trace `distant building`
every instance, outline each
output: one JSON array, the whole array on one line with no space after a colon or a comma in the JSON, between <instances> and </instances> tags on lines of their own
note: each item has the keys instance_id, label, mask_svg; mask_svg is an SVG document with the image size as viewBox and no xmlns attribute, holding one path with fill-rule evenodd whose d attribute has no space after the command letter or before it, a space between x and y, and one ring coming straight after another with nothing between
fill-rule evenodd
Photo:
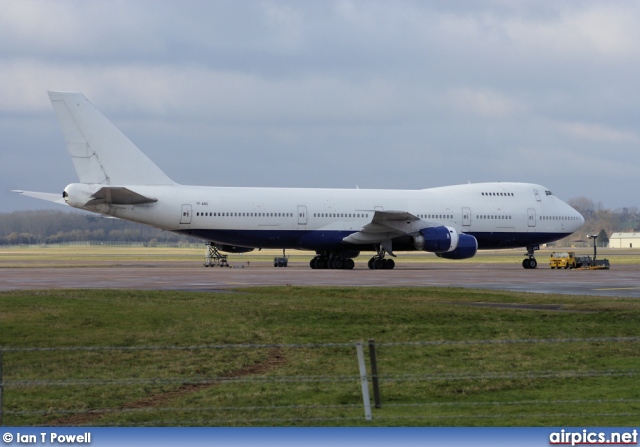
<instances>
[{"instance_id":1,"label":"distant building","mask_svg":"<svg viewBox=\"0 0 640 447\"><path fill-rule=\"evenodd\" d=\"M640 249L640 233L634 233L614 233L610 236L609 241L609 248L636 248Z\"/></svg>"}]
</instances>

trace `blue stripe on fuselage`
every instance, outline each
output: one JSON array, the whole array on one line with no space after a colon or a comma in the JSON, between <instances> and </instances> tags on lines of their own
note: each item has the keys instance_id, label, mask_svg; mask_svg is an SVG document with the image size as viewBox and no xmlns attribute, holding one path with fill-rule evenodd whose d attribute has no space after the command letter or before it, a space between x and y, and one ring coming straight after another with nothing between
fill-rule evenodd
<instances>
[{"instance_id":1,"label":"blue stripe on fuselage","mask_svg":"<svg viewBox=\"0 0 640 447\"><path fill-rule=\"evenodd\" d=\"M223 244L257 248L270 248L279 249L283 248L322 251L362 250L366 251L373 250L373 246L367 245L356 245L344 243L343 239L355 231L291 230L253 230L191 229L175 231L178 233ZM543 244L564 238L572 233L512 232L469 232L477 239L479 249L500 249L524 247L531 245ZM393 240L393 250L404 251L415 250L410 237L404 236Z\"/></svg>"}]
</instances>

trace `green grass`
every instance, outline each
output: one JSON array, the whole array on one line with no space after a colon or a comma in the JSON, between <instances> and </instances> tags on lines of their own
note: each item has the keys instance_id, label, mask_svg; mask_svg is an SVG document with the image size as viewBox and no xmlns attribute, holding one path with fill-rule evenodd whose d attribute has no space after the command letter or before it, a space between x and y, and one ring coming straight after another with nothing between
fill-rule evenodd
<instances>
[{"instance_id":1,"label":"green grass","mask_svg":"<svg viewBox=\"0 0 640 447\"><path fill-rule=\"evenodd\" d=\"M435 341L552 339L639 336L640 300L430 288L379 288L262 287L227 293L157 291L63 290L38 292L24 291L0 293L0 346L6 348L95 346L100 347L191 346L196 345L353 343L374 338L378 344L378 359L383 407L374 410L372 423L364 421L355 350L352 346L172 350L4 352L4 380L9 382L4 395L4 425L86 424L91 425L327 425L438 426L635 425L640 414L640 390L636 382L640 367L639 342L603 342L411 345L407 342ZM10 386L14 381L155 378L183 378L187 380L232 376L243 379L187 390L179 384L132 384L84 386ZM77 420L52 411L62 410L125 409ZM286 377L328 376L345 380L282 382ZM499 304L556 305L557 309L513 309ZM494 303L497 307L476 307L465 303ZM15 414L21 412L47 410L50 414Z\"/></svg>"},{"instance_id":2,"label":"green grass","mask_svg":"<svg viewBox=\"0 0 640 447\"><path fill-rule=\"evenodd\" d=\"M174 266L192 267L204 263L205 247L203 243L200 248L186 247L182 248L166 247L114 246L81 245L77 246L37 245L0 247L0 267L18 268L58 267L63 268L74 267L109 266L135 263L139 265L157 266L161 263L170 263ZM398 252L398 265L435 262L439 263L472 264L485 263L489 264L512 263L519 264L524 257L525 249L480 251L475 257L465 260L449 260L438 258L433 253L419 252ZM598 258L609 258L612 265L627 264L640 265L640 249L598 249ZM271 265L274 256L281 256L282 250L258 250L243 254L228 254L230 263L234 265L249 262L263 262ZM540 266L547 266L550 254L554 251L574 251L579 255L593 255L593 248L571 248L545 249L535 252ZM287 250L291 263L301 262L306 265L313 256L313 252L307 251ZM365 251L355 261L365 263L374 253Z\"/></svg>"}]
</instances>

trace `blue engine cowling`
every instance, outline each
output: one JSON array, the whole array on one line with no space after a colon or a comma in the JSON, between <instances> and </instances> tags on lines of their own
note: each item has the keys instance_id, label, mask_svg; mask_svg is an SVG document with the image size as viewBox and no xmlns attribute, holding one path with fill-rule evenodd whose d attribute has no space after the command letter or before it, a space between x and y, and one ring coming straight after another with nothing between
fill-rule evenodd
<instances>
[{"instance_id":1,"label":"blue engine cowling","mask_svg":"<svg viewBox=\"0 0 640 447\"><path fill-rule=\"evenodd\" d=\"M437 227L433 227L421 229L418 236L414 236L414 245L416 249L425 251L438 253L451 251L457 248L459 234L454 228L443 226L439 226Z\"/></svg>"},{"instance_id":2,"label":"blue engine cowling","mask_svg":"<svg viewBox=\"0 0 640 447\"><path fill-rule=\"evenodd\" d=\"M459 234L459 240L457 248L452 251L441 253L436 253L437 256L442 258L459 260L460 259L465 259L473 257L477 252L478 246L477 241L475 237L467 234Z\"/></svg>"},{"instance_id":3,"label":"blue engine cowling","mask_svg":"<svg viewBox=\"0 0 640 447\"><path fill-rule=\"evenodd\" d=\"M457 232L454 228L442 226L421 229L417 236L414 236L414 245L417 250L422 250L435 253L440 257L451 259L464 259L472 257L477 253L477 240L473 236Z\"/></svg>"}]
</instances>

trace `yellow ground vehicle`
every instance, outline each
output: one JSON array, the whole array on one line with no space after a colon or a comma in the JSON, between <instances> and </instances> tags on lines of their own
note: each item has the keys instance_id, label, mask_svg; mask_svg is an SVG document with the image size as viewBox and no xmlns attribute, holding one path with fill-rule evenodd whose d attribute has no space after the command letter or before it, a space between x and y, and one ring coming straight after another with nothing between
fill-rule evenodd
<instances>
[{"instance_id":1,"label":"yellow ground vehicle","mask_svg":"<svg viewBox=\"0 0 640 447\"><path fill-rule=\"evenodd\" d=\"M577 267L575 252L553 252L550 256L549 264L551 269L558 269L562 268L567 269L571 268L572 269Z\"/></svg>"},{"instance_id":2,"label":"yellow ground vehicle","mask_svg":"<svg viewBox=\"0 0 640 447\"><path fill-rule=\"evenodd\" d=\"M551 269L574 269L595 270L610 269L610 264L608 259L600 260L593 259L589 256L575 256L575 252L553 252L550 256L549 265Z\"/></svg>"}]
</instances>

